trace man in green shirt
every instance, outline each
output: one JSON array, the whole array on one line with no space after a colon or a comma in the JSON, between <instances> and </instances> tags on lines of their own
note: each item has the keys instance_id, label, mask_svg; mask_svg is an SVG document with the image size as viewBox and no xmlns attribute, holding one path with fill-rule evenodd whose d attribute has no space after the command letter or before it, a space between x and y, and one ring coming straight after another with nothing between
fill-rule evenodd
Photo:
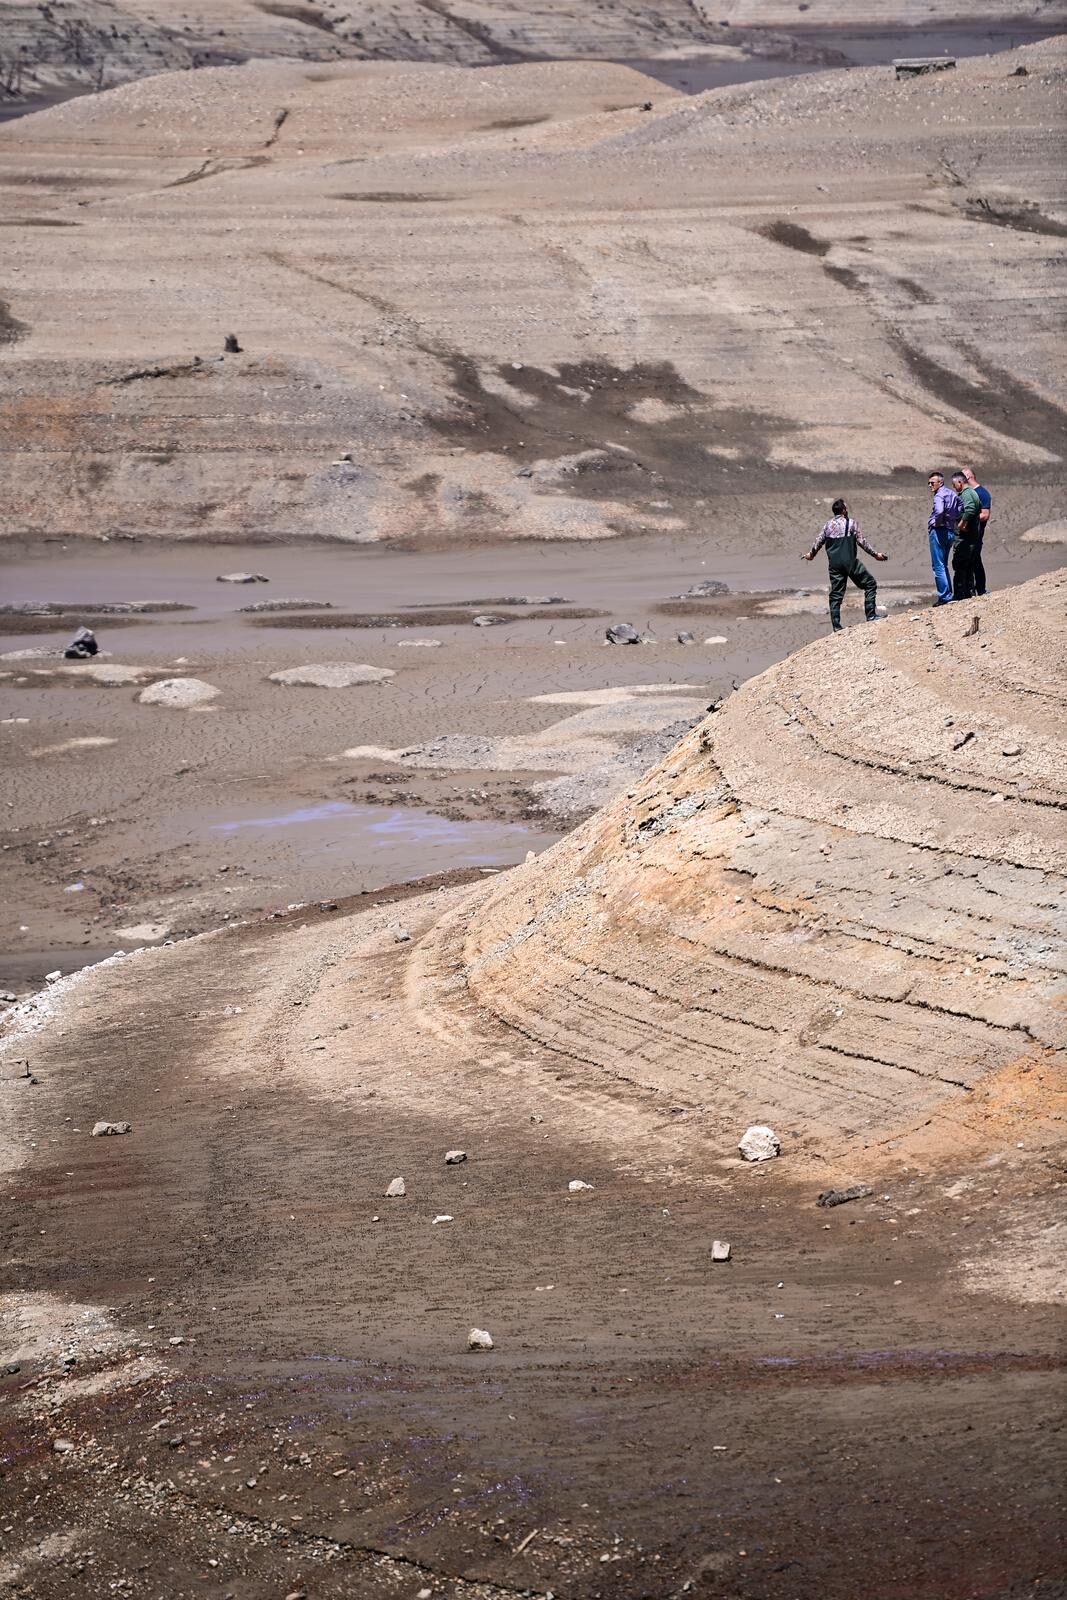
<instances>
[{"instance_id":1,"label":"man in green shirt","mask_svg":"<svg viewBox=\"0 0 1067 1600\"><path fill-rule=\"evenodd\" d=\"M960 514L956 529L956 539L953 549L953 598L957 600L974 598L976 593L976 566L979 558L982 527L981 518L982 504L976 488L969 485L965 474L959 470L952 477L953 488L960 500Z\"/></svg>"}]
</instances>

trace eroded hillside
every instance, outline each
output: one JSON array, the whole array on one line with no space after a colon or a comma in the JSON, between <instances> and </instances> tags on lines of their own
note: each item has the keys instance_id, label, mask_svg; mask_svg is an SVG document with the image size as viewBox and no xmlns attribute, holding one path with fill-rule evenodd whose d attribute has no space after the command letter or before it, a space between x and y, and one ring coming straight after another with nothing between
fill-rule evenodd
<instances>
[{"instance_id":1,"label":"eroded hillside","mask_svg":"<svg viewBox=\"0 0 1067 1600\"><path fill-rule=\"evenodd\" d=\"M687 99L627 68L579 62L470 69L373 63L261 64L156 76L18 120L0 131L6 267L0 414L9 453L5 533L454 541L691 529L780 551L800 494L837 492L843 474L894 504L933 463L973 454L996 483L1012 522L1026 526L1058 515L1064 417L1053 283L1066 223L1057 135L1064 66L1057 45L963 62L956 72L900 84L881 67L738 86Z\"/></svg>"}]
</instances>

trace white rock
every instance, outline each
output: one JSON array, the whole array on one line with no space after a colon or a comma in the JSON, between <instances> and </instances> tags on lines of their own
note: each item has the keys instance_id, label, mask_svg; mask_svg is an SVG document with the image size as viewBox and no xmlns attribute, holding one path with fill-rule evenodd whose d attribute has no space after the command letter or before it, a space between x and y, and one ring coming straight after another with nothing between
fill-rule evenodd
<instances>
[{"instance_id":1,"label":"white rock","mask_svg":"<svg viewBox=\"0 0 1067 1600\"><path fill-rule=\"evenodd\" d=\"M470 1351L487 1351L494 1349L494 1342L488 1331L472 1327L468 1336L467 1346Z\"/></svg>"},{"instance_id":2,"label":"white rock","mask_svg":"<svg viewBox=\"0 0 1067 1600\"><path fill-rule=\"evenodd\" d=\"M112 1122L100 1120L96 1122L91 1131L91 1137L97 1137L129 1134L131 1130L131 1124L123 1121Z\"/></svg>"},{"instance_id":3,"label":"white rock","mask_svg":"<svg viewBox=\"0 0 1067 1600\"><path fill-rule=\"evenodd\" d=\"M384 681L396 675L393 670L364 664L348 663L328 663L324 664L312 664L281 670L270 674L270 681L289 686L310 686L328 688L344 688Z\"/></svg>"},{"instance_id":4,"label":"white rock","mask_svg":"<svg viewBox=\"0 0 1067 1600\"><path fill-rule=\"evenodd\" d=\"M442 645L442 641L435 639L414 639L412 640L402 640L398 641L398 647L403 648L440 648Z\"/></svg>"},{"instance_id":5,"label":"white rock","mask_svg":"<svg viewBox=\"0 0 1067 1600\"><path fill-rule=\"evenodd\" d=\"M247 572L235 572L217 576L216 581L228 583L245 584L259 582L268 582L269 580L265 575Z\"/></svg>"},{"instance_id":6,"label":"white rock","mask_svg":"<svg viewBox=\"0 0 1067 1600\"><path fill-rule=\"evenodd\" d=\"M390 1182L385 1193L386 1197L392 1198L399 1197L404 1197L406 1194L406 1185L403 1177L398 1177Z\"/></svg>"},{"instance_id":7,"label":"white rock","mask_svg":"<svg viewBox=\"0 0 1067 1600\"><path fill-rule=\"evenodd\" d=\"M731 1247L730 1243L726 1241L714 1240L712 1246L712 1262L724 1262L729 1260L731 1255Z\"/></svg>"},{"instance_id":8,"label":"white rock","mask_svg":"<svg viewBox=\"0 0 1067 1600\"><path fill-rule=\"evenodd\" d=\"M60 980L63 975L61 970L58 969L46 974L45 981L51 984Z\"/></svg>"},{"instance_id":9,"label":"white rock","mask_svg":"<svg viewBox=\"0 0 1067 1600\"><path fill-rule=\"evenodd\" d=\"M220 693L219 689L199 679L178 677L162 680L143 689L138 698L140 704L157 705L175 709L188 709L207 704L216 699Z\"/></svg>"},{"instance_id":10,"label":"white rock","mask_svg":"<svg viewBox=\"0 0 1067 1600\"><path fill-rule=\"evenodd\" d=\"M743 1158L749 1161L761 1161L778 1156L781 1149L780 1141L772 1129L765 1125L753 1125L748 1128L739 1143L738 1148Z\"/></svg>"},{"instance_id":11,"label":"white rock","mask_svg":"<svg viewBox=\"0 0 1067 1600\"><path fill-rule=\"evenodd\" d=\"M719 645L726 644L729 640L724 636L717 635L708 637L703 641L705 645Z\"/></svg>"},{"instance_id":12,"label":"white rock","mask_svg":"<svg viewBox=\"0 0 1067 1600\"><path fill-rule=\"evenodd\" d=\"M594 1186L581 1180L575 1179L570 1181L568 1186L569 1192L573 1193L585 1190L593 1190Z\"/></svg>"},{"instance_id":13,"label":"white rock","mask_svg":"<svg viewBox=\"0 0 1067 1600\"><path fill-rule=\"evenodd\" d=\"M464 1163L467 1158L466 1151L456 1149L447 1151L444 1158L446 1164L452 1165Z\"/></svg>"},{"instance_id":14,"label":"white rock","mask_svg":"<svg viewBox=\"0 0 1067 1600\"><path fill-rule=\"evenodd\" d=\"M69 1440L62 1438L57 1438L53 1440L52 1448L54 1452L58 1454L65 1454L70 1453L75 1450L75 1445Z\"/></svg>"},{"instance_id":15,"label":"white rock","mask_svg":"<svg viewBox=\"0 0 1067 1600\"><path fill-rule=\"evenodd\" d=\"M433 1218L432 1225L445 1224L453 1222L454 1218L449 1214L439 1214Z\"/></svg>"},{"instance_id":16,"label":"white rock","mask_svg":"<svg viewBox=\"0 0 1067 1600\"><path fill-rule=\"evenodd\" d=\"M184 1336L173 1336L169 1338L168 1343L172 1346L176 1347L182 1345L184 1342Z\"/></svg>"}]
</instances>

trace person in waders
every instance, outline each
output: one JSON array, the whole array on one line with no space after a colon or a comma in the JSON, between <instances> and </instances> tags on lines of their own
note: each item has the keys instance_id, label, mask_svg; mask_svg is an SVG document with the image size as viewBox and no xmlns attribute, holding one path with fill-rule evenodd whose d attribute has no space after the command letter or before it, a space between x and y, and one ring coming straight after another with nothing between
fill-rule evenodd
<instances>
[{"instance_id":1,"label":"person in waders","mask_svg":"<svg viewBox=\"0 0 1067 1600\"><path fill-rule=\"evenodd\" d=\"M832 518L823 527L811 549L802 558L811 561L822 547L826 547L829 565L829 608L832 630L841 630L840 609L849 579L864 590L865 620L875 621L877 581L858 558L857 547L861 548L879 562L885 562L888 557L872 548L864 539L857 523L849 517L847 505L843 499L836 499L832 506Z\"/></svg>"}]
</instances>

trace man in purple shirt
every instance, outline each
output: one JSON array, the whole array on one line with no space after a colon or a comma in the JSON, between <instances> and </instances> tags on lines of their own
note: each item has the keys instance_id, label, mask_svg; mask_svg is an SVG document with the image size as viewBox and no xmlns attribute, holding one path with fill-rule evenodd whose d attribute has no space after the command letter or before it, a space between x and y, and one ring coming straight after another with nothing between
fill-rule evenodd
<instances>
[{"instance_id":1,"label":"man in purple shirt","mask_svg":"<svg viewBox=\"0 0 1067 1600\"><path fill-rule=\"evenodd\" d=\"M948 603L953 597L949 569L949 558L961 512L959 497L952 488L946 486L943 474L936 470L929 475L929 486L934 498L928 524L931 563L937 591L936 606Z\"/></svg>"}]
</instances>

